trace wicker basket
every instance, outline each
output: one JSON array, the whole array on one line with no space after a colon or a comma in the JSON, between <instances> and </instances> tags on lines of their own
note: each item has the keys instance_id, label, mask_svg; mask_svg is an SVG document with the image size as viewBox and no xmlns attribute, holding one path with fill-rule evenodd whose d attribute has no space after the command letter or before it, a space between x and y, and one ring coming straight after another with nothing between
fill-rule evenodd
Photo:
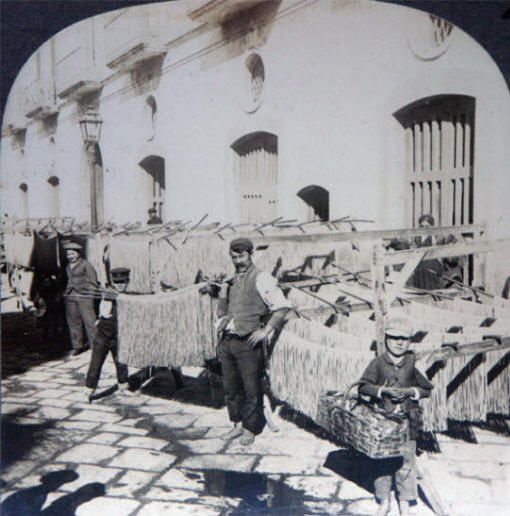
<instances>
[{"instance_id":1,"label":"wicker basket","mask_svg":"<svg viewBox=\"0 0 510 516\"><path fill-rule=\"evenodd\" d=\"M403 455L403 446L409 440L408 420L396 417L362 400L358 397L349 398L350 391L360 383L356 382L350 386L344 394L330 393L320 398L317 424L327 430L338 439L371 458L375 459L397 457Z\"/></svg>"}]
</instances>

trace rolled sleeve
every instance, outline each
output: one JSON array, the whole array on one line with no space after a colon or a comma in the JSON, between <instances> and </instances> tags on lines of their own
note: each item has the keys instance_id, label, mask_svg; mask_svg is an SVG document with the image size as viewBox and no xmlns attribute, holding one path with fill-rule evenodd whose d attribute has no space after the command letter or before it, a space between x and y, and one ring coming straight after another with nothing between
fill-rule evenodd
<instances>
[{"instance_id":1,"label":"rolled sleeve","mask_svg":"<svg viewBox=\"0 0 510 516\"><path fill-rule=\"evenodd\" d=\"M261 296L268 308L272 312L284 309L291 309L292 307L291 303L286 299L282 291L278 286L277 279L268 273L266 272L260 272L256 278L256 286L257 290Z\"/></svg>"},{"instance_id":2,"label":"rolled sleeve","mask_svg":"<svg viewBox=\"0 0 510 516\"><path fill-rule=\"evenodd\" d=\"M277 327L281 324L287 313L292 307L291 303L286 299L281 289L280 289L276 278L266 272L260 272L256 278L256 288L271 313L272 313L267 325L273 328Z\"/></svg>"}]
</instances>

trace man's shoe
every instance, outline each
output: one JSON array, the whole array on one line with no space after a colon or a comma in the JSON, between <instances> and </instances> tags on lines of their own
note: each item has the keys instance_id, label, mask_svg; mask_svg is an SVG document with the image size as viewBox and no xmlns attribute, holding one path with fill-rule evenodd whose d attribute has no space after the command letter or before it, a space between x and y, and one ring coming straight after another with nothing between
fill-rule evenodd
<instances>
[{"instance_id":1,"label":"man's shoe","mask_svg":"<svg viewBox=\"0 0 510 516\"><path fill-rule=\"evenodd\" d=\"M255 435L250 431L246 429L245 428L242 436L240 440L240 444L244 446L247 446L252 445L255 439Z\"/></svg>"},{"instance_id":2,"label":"man's shoe","mask_svg":"<svg viewBox=\"0 0 510 516\"><path fill-rule=\"evenodd\" d=\"M89 348L89 346L84 346L80 348L78 348L73 350L72 355L72 356L76 356L88 350Z\"/></svg>"},{"instance_id":3,"label":"man's shoe","mask_svg":"<svg viewBox=\"0 0 510 516\"><path fill-rule=\"evenodd\" d=\"M231 430L230 430L221 437L224 440L230 440L238 437L242 435L243 433L243 429L241 425L242 424L235 424Z\"/></svg>"}]
</instances>

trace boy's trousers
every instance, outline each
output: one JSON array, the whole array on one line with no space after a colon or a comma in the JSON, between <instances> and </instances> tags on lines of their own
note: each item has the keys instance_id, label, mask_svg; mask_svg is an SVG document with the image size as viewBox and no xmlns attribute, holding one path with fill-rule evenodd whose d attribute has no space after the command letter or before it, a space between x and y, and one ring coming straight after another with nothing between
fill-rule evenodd
<instances>
[{"instance_id":1,"label":"boy's trousers","mask_svg":"<svg viewBox=\"0 0 510 516\"><path fill-rule=\"evenodd\" d=\"M107 339L97 331L96 337L93 344L91 357L85 384L89 388L96 388L98 383L102 367L109 352L111 353L116 369L118 383L121 384L128 382L128 366L119 362L118 357L117 343L116 339Z\"/></svg>"},{"instance_id":2,"label":"boy's trousers","mask_svg":"<svg viewBox=\"0 0 510 516\"><path fill-rule=\"evenodd\" d=\"M387 459L390 460L398 460L397 465L393 473L387 473L382 475L375 478L374 482L375 494L379 501L389 498L391 489L393 474L395 478L396 489L399 500L408 501L417 500L417 481L416 458L416 440L410 440L405 444L404 453L402 459Z\"/></svg>"}]
</instances>

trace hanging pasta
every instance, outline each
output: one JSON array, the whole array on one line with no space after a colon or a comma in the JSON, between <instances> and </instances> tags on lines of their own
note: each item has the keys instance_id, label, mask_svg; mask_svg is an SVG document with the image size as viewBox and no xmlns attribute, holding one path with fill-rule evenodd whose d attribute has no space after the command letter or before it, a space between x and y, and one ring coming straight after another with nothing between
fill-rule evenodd
<instances>
[{"instance_id":1,"label":"hanging pasta","mask_svg":"<svg viewBox=\"0 0 510 516\"><path fill-rule=\"evenodd\" d=\"M506 416L510 415L510 349L492 351L487 353L487 411L490 413L501 414Z\"/></svg>"},{"instance_id":2,"label":"hanging pasta","mask_svg":"<svg viewBox=\"0 0 510 516\"><path fill-rule=\"evenodd\" d=\"M344 390L357 379L373 357L373 352L345 350L339 347L328 347L305 340L290 332L283 330L280 334L272 354L269 366L269 373L272 390L276 397L288 403L295 409L316 420L320 397L328 390Z\"/></svg>"},{"instance_id":3,"label":"hanging pasta","mask_svg":"<svg viewBox=\"0 0 510 516\"><path fill-rule=\"evenodd\" d=\"M130 290L139 293L151 293L151 280L150 273L151 267L149 247L149 239L148 235L130 235L126 236L110 237L108 241L110 264L111 268L122 267L126 267L130 269Z\"/></svg>"},{"instance_id":4,"label":"hanging pasta","mask_svg":"<svg viewBox=\"0 0 510 516\"><path fill-rule=\"evenodd\" d=\"M211 296L199 294L199 288L204 285L199 284L168 294L146 295L121 295L117 297L118 313L119 357L122 362L138 367L155 365L162 366L202 366L206 358L213 358L215 354L213 339L213 310Z\"/></svg>"},{"instance_id":5,"label":"hanging pasta","mask_svg":"<svg viewBox=\"0 0 510 516\"><path fill-rule=\"evenodd\" d=\"M482 421L486 419L487 409L486 383L487 373L486 362L483 353L466 356L459 356L446 360L446 369L448 372L448 383L446 387L447 393L447 409L448 417L461 421Z\"/></svg>"}]
</instances>

